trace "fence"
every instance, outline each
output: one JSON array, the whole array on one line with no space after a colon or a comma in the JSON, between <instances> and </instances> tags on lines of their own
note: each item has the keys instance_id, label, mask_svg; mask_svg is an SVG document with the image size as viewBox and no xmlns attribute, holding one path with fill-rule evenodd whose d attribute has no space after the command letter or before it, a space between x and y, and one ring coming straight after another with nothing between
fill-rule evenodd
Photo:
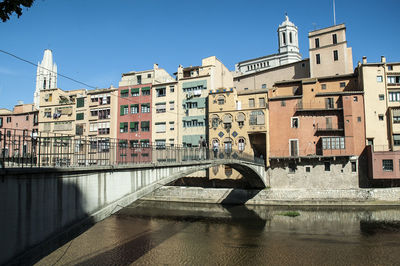
<instances>
[{"instance_id":1,"label":"fence","mask_svg":"<svg viewBox=\"0 0 400 266\"><path fill-rule=\"evenodd\" d=\"M34 132L28 132L24 130L15 130L5 129L0 131L0 160L2 168L19 167L76 167L74 166L86 167L96 165L112 165L135 164L158 163L177 163L204 160L227 159L235 159L260 164L265 164L264 160L239 151L229 150L225 150L213 151L207 148L191 147L185 147L177 145L157 145L146 143L130 143L126 140L122 140L106 138L60 135L50 135L38 134Z\"/></svg>"}]
</instances>

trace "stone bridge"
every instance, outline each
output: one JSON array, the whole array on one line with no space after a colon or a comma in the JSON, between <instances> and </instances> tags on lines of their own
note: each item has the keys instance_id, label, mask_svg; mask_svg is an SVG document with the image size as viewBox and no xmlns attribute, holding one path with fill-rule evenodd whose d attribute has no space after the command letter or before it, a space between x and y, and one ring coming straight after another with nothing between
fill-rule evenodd
<instances>
[{"instance_id":1,"label":"stone bridge","mask_svg":"<svg viewBox=\"0 0 400 266\"><path fill-rule=\"evenodd\" d=\"M96 222L101 220L138 199L166 184L197 171L220 165L227 165L235 169L242 174L249 184L255 188L263 188L268 185L266 172L263 164L236 159L218 159L214 160L202 160L175 162L163 162L140 164L80 167L24 168L8 168L0 170L0 223L2 235L0 242L0 264L6 263L29 264L37 260L62 244L66 240L65 236L71 237Z\"/></svg>"}]
</instances>

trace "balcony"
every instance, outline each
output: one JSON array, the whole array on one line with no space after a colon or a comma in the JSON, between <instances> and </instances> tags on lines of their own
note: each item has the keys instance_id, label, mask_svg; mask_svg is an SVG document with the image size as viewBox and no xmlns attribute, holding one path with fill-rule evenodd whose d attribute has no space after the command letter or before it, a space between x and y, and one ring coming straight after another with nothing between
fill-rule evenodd
<instances>
[{"instance_id":1,"label":"balcony","mask_svg":"<svg viewBox=\"0 0 400 266\"><path fill-rule=\"evenodd\" d=\"M317 124L315 128L315 131L319 133L323 133L340 132L344 132L344 125L343 123L339 123L335 125L321 125Z\"/></svg>"},{"instance_id":2,"label":"balcony","mask_svg":"<svg viewBox=\"0 0 400 266\"><path fill-rule=\"evenodd\" d=\"M321 104L316 103L314 104L310 103L306 104L300 104L300 103L295 106L295 112L307 112L326 111L339 111L344 109L340 106L341 105L330 103L324 105L326 106L321 106Z\"/></svg>"}]
</instances>

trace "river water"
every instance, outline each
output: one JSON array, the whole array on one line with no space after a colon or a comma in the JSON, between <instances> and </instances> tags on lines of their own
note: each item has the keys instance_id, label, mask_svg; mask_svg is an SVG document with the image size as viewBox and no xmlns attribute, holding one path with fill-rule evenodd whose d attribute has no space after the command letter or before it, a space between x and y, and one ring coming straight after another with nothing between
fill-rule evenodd
<instances>
[{"instance_id":1,"label":"river water","mask_svg":"<svg viewBox=\"0 0 400 266\"><path fill-rule=\"evenodd\" d=\"M317 207L281 206L277 207L265 206L226 206L211 204L178 203L162 202L138 201L106 219L96 224L88 230L41 260L37 265L195 265L400 265L400 207ZM286 216L289 210L299 214L295 217Z\"/></svg>"}]
</instances>

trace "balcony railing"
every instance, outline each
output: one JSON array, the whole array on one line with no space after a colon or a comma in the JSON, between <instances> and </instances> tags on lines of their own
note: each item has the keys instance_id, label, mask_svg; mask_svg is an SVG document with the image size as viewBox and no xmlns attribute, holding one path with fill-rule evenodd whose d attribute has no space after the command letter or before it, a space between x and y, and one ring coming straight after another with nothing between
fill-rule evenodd
<instances>
[{"instance_id":1,"label":"balcony railing","mask_svg":"<svg viewBox=\"0 0 400 266\"><path fill-rule=\"evenodd\" d=\"M317 124L315 129L317 133L318 132L343 132L344 130L344 125L343 123L339 123L339 124L328 126L330 125L321 125Z\"/></svg>"},{"instance_id":2,"label":"balcony railing","mask_svg":"<svg viewBox=\"0 0 400 266\"><path fill-rule=\"evenodd\" d=\"M315 111L335 111L344 109L339 105L337 104L327 104L324 106L323 107L321 103L310 103L304 104L297 104L295 107L295 111L297 112L304 111L302 112Z\"/></svg>"}]
</instances>

